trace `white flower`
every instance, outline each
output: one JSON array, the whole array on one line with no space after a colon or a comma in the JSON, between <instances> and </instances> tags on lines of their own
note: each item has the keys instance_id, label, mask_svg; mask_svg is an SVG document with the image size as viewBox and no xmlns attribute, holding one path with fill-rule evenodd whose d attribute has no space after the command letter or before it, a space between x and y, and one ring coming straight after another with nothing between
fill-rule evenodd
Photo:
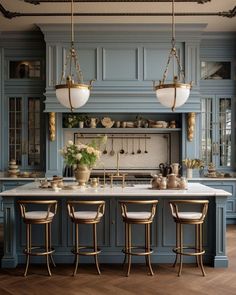
<instances>
[{"instance_id":1,"label":"white flower","mask_svg":"<svg viewBox=\"0 0 236 295\"><path fill-rule=\"evenodd\" d=\"M79 161L80 161L82 157L82 153L81 155L80 153L76 155L76 159Z\"/></svg>"},{"instance_id":2,"label":"white flower","mask_svg":"<svg viewBox=\"0 0 236 295\"><path fill-rule=\"evenodd\" d=\"M75 146L79 149L77 150L83 150L81 149L87 148L87 146L81 143L80 143Z\"/></svg>"},{"instance_id":3,"label":"white flower","mask_svg":"<svg viewBox=\"0 0 236 295\"><path fill-rule=\"evenodd\" d=\"M91 154L95 152L93 151L95 151L93 147L88 146L86 149L88 154Z\"/></svg>"},{"instance_id":4,"label":"white flower","mask_svg":"<svg viewBox=\"0 0 236 295\"><path fill-rule=\"evenodd\" d=\"M97 158L99 158L101 153L99 150L95 150L94 153Z\"/></svg>"},{"instance_id":5,"label":"white flower","mask_svg":"<svg viewBox=\"0 0 236 295\"><path fill-rule=\"evenodd\" d=\"M73 141L69 140L68 143L69 146L73 145Z\"/></svg>"}]
</instances>

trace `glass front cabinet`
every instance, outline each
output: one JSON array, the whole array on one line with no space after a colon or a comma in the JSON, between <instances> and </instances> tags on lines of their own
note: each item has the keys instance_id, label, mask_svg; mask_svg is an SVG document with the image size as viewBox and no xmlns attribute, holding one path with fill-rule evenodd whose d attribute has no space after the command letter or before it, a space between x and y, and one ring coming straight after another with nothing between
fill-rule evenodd
<instances>
[{"instance_id":1,"label":"glass front cabinet","mask_svg":"<svg viewBox=\"0 0 236 295\"><path fill-rule=\"evenodd\" d=\"M8 161L15 159L17 164L21 169L32 170L42 170L44 165L43 156L44 155L42 141L43 143L43 138L44 126L42 118L43 109L42 106L42 97L38 96L28 95L19 95L15 96L9 96L8 99L8 132L8 145L9 149L8 154Z\"/></svg>"},{"instance_id":2,"label":"glass front cabinet","mask_svg":"<svg viewBox=\"0 0 236 295\"><path fill-rule=\"evenodd\" d=\"M233 117L232 101L232 97L228 96L222 97L224 96L215 95L213 96L206 96L202 97L201 104L202 111L201 116L201 157L204 161L206 166L207 165L212 162L216 167L218 169L230 170L233 166L232 151L232 145L233 147L232 138L232 122L234 122Z\"/></svg>"}]
</instances>

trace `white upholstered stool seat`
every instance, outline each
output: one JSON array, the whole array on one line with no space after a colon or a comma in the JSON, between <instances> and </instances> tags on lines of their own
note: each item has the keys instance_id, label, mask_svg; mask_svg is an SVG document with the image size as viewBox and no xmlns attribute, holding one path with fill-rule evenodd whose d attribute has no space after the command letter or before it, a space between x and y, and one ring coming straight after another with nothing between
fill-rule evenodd
<instances>
[{"instance_id":1,"label":"white upholstered stool seat","mask_svg":"<svg viewBox=\"0 0 236 295\"><path fill-rule=\"evenodd\" d=\"M31 220L38 219L36 220L42 219L46 219L48 217L48 218L53 218L55 214L51 212L49 212L49 214L48 213L47 211L27 211L29 212L25 212L25 219L33 219ZM48 215L47 217L47 214L48 214Z\"/></svg>"},{"instance_id":2,"label":"white upholstered stool seat","mask_svg":"<svg viewBox=\"0 0 236 295\"><path fill-rule=\"evenodd\" d=\"M151 218L151 213L149 212L128 212L127 211L126 216L128 219L132 219L149 220L147 219Z\"/></svg>"},{"instance_id":3,"label":"white upholstered stool seat","mask_svg":"<svg viewBox=\"0 0 236 295\"><path fill-rule=\"evenodd\" d=\"M173 217L175 218L184 219L193 220L197 220L201 218L202 217L202 213L198 212L178 212L178 218L176 213L173 213Z\"/></svg>"},{"instance_id":4,"label":"white upholstered stool seat","mask_svg":"<svg viewBox=\"0 0 236 295\"><path fill-rule=\"evenodd\" d=\"M96 211L77 211L75 212L74 213L74 217L75 219L90 220L95 219L97 216L97 218L101 218L103 215L100 211L99 213ZM73 218L73 214L71 212L69 216Z\"/></svg>"}]
</instances>

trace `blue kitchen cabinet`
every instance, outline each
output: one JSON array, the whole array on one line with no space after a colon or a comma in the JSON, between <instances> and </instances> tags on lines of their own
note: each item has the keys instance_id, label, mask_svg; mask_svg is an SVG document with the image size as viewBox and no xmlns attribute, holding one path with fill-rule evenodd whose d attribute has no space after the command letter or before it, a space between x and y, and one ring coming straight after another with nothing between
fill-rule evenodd
<instances>
[{"instance_id":1,"label":"blue kitchen cabinet","mask_svg":"<svg viewBox=\"0 0 236 295\"><path fill-rule=\"evenodd\" d=\"M199 182L210 187L217 189L221 189L226 191L232 194L232 196L228 197L227 202L226 211L227 223L230 224L235 224L236 222L236 180L227 179L227 180L222 179L210 180L206 178L207 179L200 179L202 180L196 179L191 179L190 182Z\"/></svg>"}]
</instances>

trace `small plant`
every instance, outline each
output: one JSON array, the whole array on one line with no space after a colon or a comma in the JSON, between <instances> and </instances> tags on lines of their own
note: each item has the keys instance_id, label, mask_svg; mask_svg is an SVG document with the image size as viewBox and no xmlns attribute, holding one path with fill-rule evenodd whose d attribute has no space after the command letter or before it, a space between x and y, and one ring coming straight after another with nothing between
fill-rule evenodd
<instances>
[{"instance_id":1,"label":"small plant","mask_svg":"<svg viewBox=\"0 0 236 295\"><path fill-rule=\"evenodd\" d=\"M79 122L86 122L88 118L89 117L85 114L64 114L63 121L63 126L67 128L78 128L79 126Z\"/></svg>"},{"instance_id":2,"label":"small plant","mask_svg":"<svg viewBox=\"0 0 236 295\"><path fill-rule=\"evenodd\" d=\"M182 161L184 166L187 168L194 169L203 169L204 167L204 162L200 159L193 159L187 158Z\"/></svg>"}]
</instances>

